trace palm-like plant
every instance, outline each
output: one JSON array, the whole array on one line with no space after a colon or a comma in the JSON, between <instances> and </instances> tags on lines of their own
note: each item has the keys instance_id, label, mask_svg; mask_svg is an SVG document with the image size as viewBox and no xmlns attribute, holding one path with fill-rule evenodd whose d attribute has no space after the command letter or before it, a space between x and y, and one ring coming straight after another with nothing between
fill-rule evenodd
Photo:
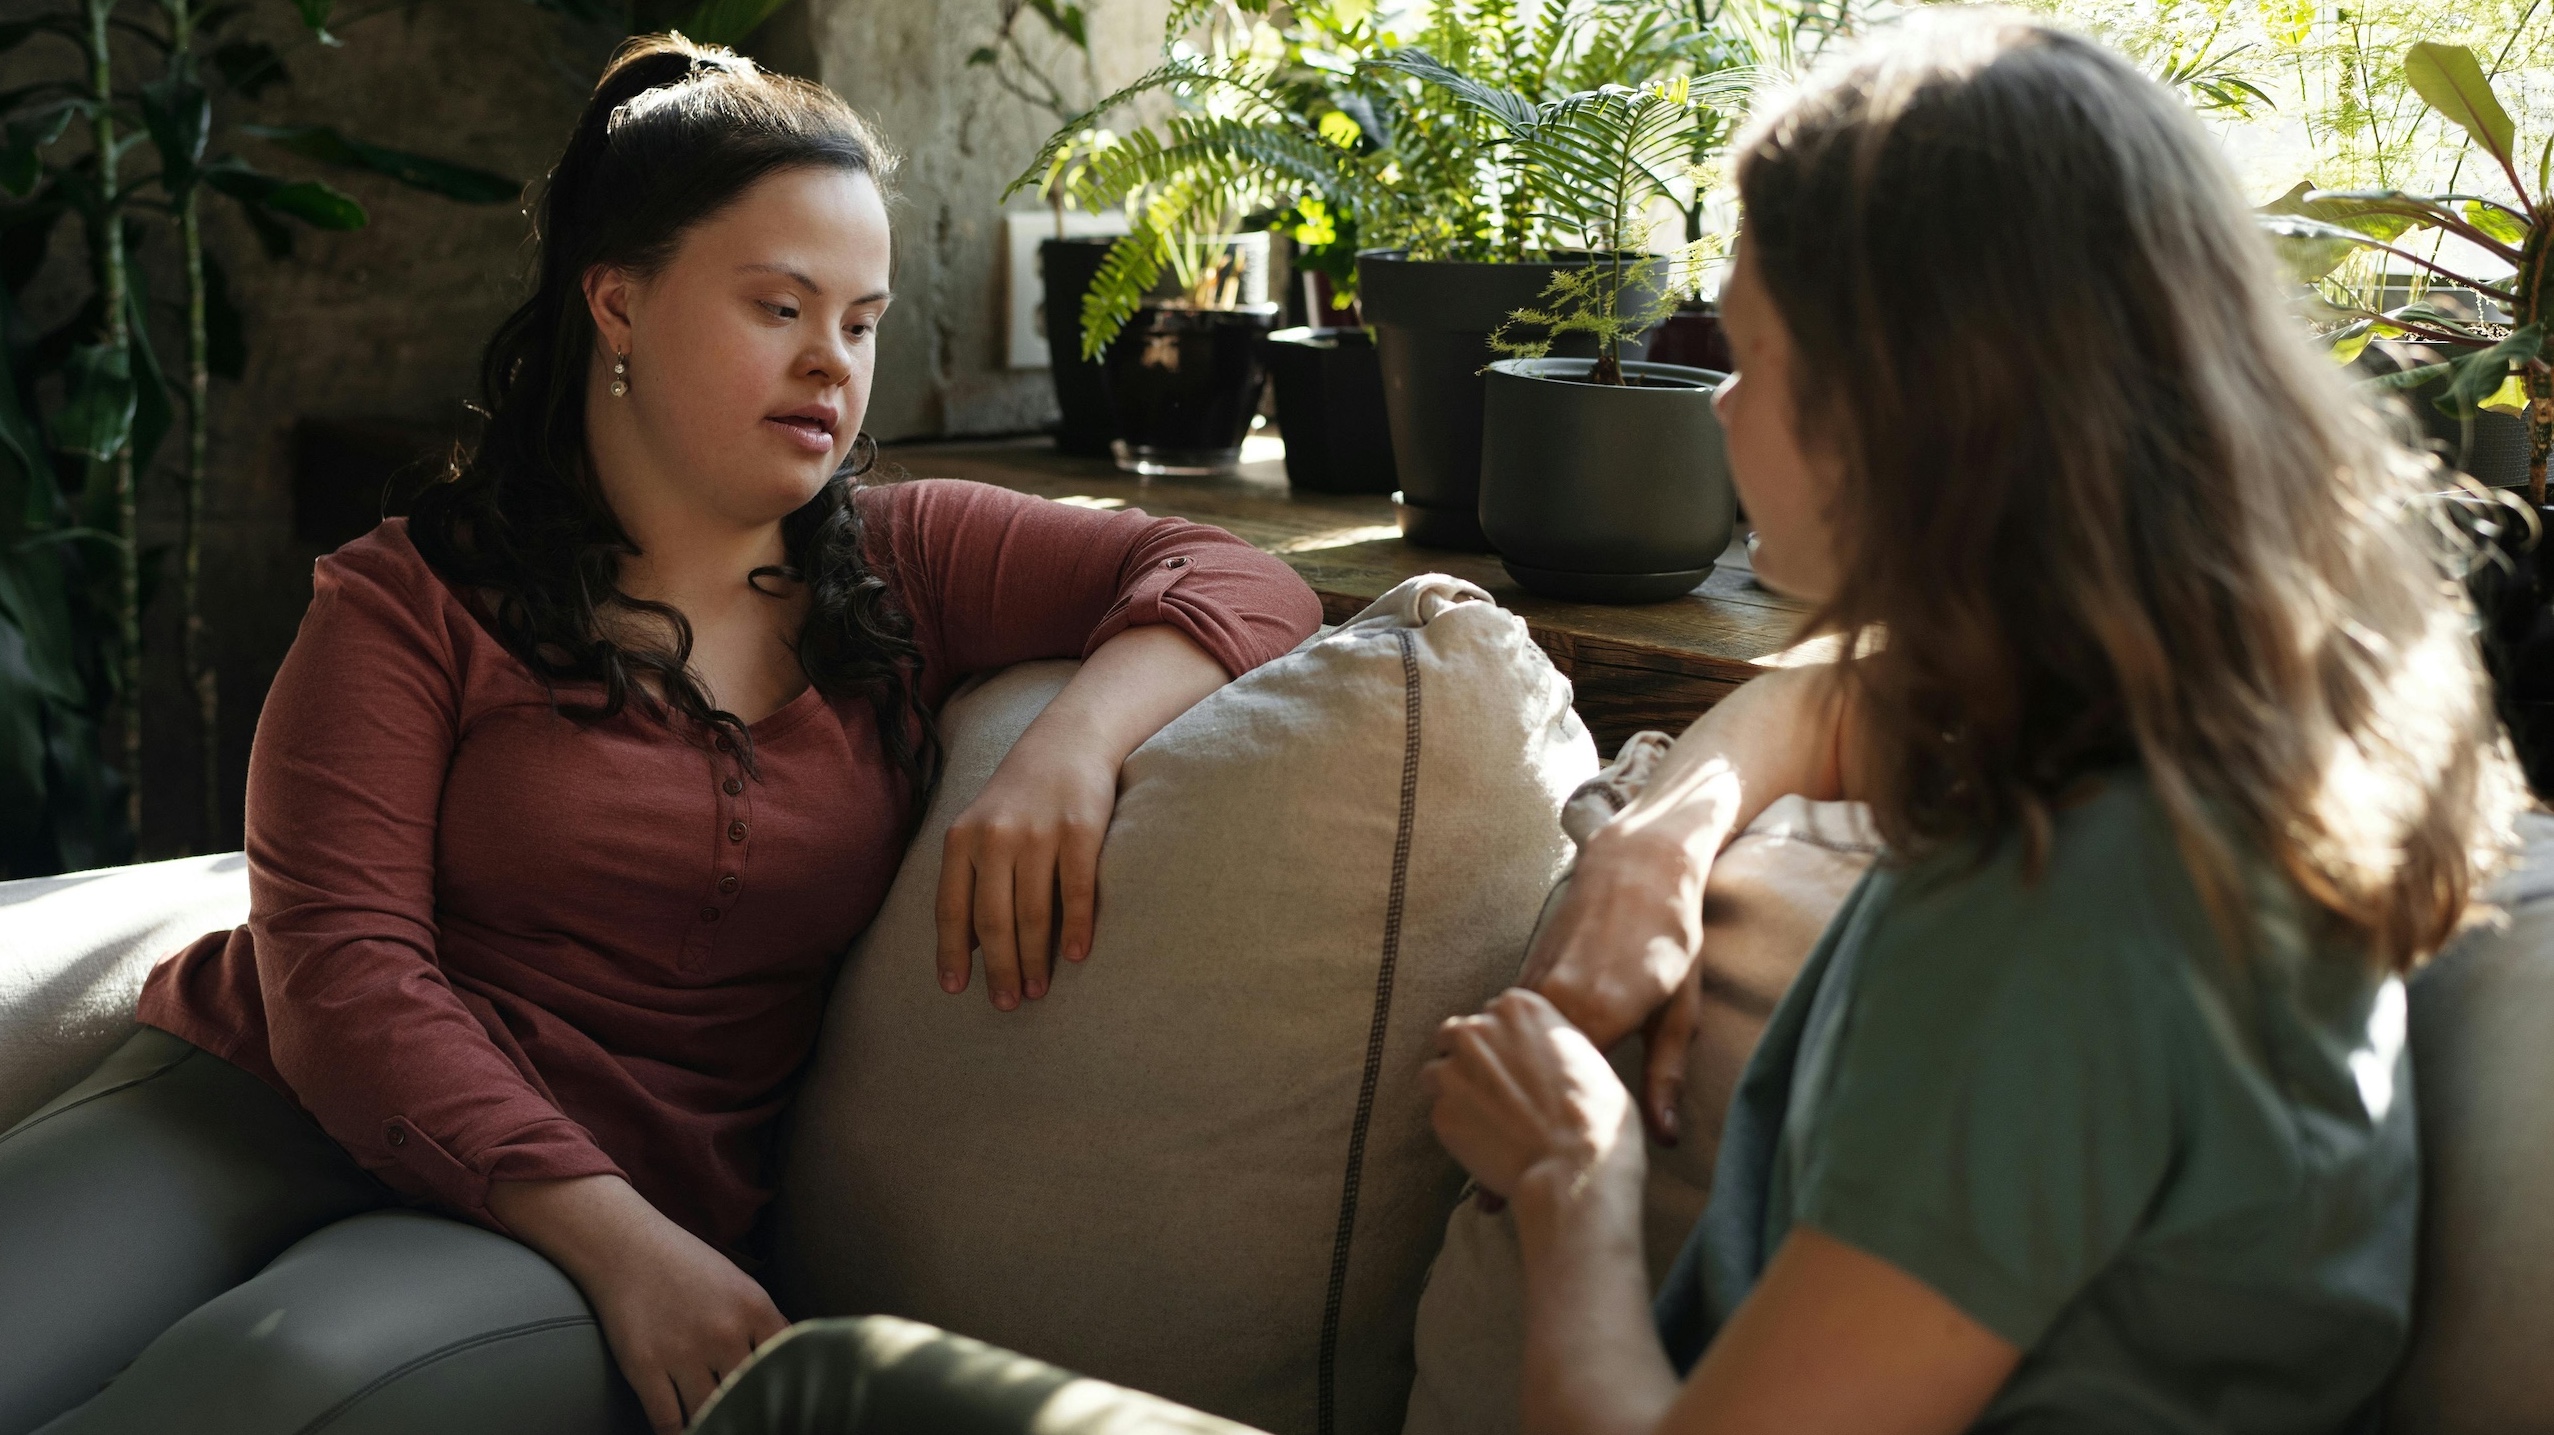
<instances>
[{"instance_id":1,"label":"palm-like plant","mask_svg":"<svg viewBox=\"0 0 2554 1435\"><path fill-rule=\"evenodd\" d=\"M1404 49L1376 62L1440 88L1494 126L1502 141L1502 160L1533 199L1536 217L1555 240L1593 256L1597 262L1556 273L1540 307L1517 311L1511 322L1541 329L1545 337L1521 342L1495 336L1494 346L1515 357L1541 357L1559 333L1586 332L1599 342L1595 382L1621 385L1620 345L1664 316L1674 305L1674 285L1651 283L1660 268L1697 252L1693 244L1671 256L1649 255L1652 209L1662 201L1681 204L1697 160L1726 138L1732 114L1753 88L1754 72L1741 66L1634 86L1609 84L1539 103L1525 95L1468 78L1425 53ZM1650 300L1627 309L1627 297L1646 284Z\"/></svg>"},{"instance_id":2,"label":"palm-like plant","mask_svg":"<svg viewBox=\"0 0 2554 1435\"><path fill-rule=\"evenodd\" d=\"M2415 337L2446 346L2451 357L2388 377L2387 383L2414 388L2445 378L2440 405L2467 415L2480 408L2524 415L2530 440L2529 487L2533 503L2545 504L2549 447L2554 447L2554 291L2548 283L2554 260L2554 136L2547 137L2536 159L2533 191L2522 173L2517 131L2472 50L2462 46L2425 43L2412 46L2403 65L2408 83L2431 108L2463 129L2500 170L2511 190L2508 199L2461 193L2413 193L2395 189L2303 190L2291 194L2262 219L2307 277L2330 271L2353 248L2373 249L2504 304L2514 320L2506 334L2487 332L2432 305L2418 303L2384 314L2346 305L2341 312L2356 322L2336 334L2336 354L2347 359L2375 337ZM2417 228L2447 233L2515 267L2508 279L2492 282L2469 277L2394 242Z\"/></svg>"}]
</instances>

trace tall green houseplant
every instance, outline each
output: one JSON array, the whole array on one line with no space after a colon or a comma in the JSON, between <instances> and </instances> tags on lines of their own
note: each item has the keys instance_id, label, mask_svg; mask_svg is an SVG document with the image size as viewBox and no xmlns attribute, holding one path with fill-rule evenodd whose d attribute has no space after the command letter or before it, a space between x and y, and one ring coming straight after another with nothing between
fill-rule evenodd
<instances>
[{"instance_id":1,"label":"tall green houseplant","mask_svg":"<svg viewBox=\"0 0 2554 1435\"><path fill-rule=\"evenodd\" d=\"M2489 331L2431 305L2415 304L2385 313L2344 307L2357 324L2339 337L2344 358L2373 337L2411 336L2442 345L2447 359L2388 377L2387 382L2408 388L2446 380L2438 403L2453 410L2489 409L2523 416L2529 439L2528 487L2532 503L2545 504L2549 452L2554 444L2554 250L2554 134L2546 135L2530 156L2475 53L2465 46L2423 43L2410 47L2402 67L2409 85L2432 110L2465 133L2508 185L2507 195L2412 192L2398 189L2308 190L2262 220L2308 268L2328 267L2350 248L2372 250L2505 305L2513 319L2506 332ZM2424 230L2452 236L2513 268L2506 278L2474 278L2408 246L2407 235Z\"/></svg>"},{"instance_id":2,"label":"tall green houseplant","mask_svg":"<svg viewBox=\"0 0 2554 1435\"><path fill-rule=\"evenodd\" d=\"M216 693L207 656L201 580L202 514L210 472L209 411L214 377L238 377L244 362L243 326L202 223L206 193L232 200L271 256L291 254L294 226L347 230L368 222L361 205L323 182L270 175L237 155L210 153L217 99L248 99L288 78L279 51L235 33L245 7L198 0L77 0L0 28L0 53L44 58L34 47L50 41L57 72L0 93L0 514L0 875L24 875L128 859L140 824L144 607L163 555L142 547L141 489L182 408L188 440L179 476L182 665L197 706L206 834L217 831ZM463 202L511 203L521 187L506 177L364 143L324 125L242 130L262 143L325 164L379 174ZM30 332L20 304L64 220L76 220L85 253L87 300L50 331ZM156 235L175 245L179 296L170 314L155 305L138 251ZM295 13L313 39L328 42L329 0L295 0ZM182 369L168 373L154 327L176 327ZM116 732L112 761L101 733Z\"/></svg>"}]
</instances>

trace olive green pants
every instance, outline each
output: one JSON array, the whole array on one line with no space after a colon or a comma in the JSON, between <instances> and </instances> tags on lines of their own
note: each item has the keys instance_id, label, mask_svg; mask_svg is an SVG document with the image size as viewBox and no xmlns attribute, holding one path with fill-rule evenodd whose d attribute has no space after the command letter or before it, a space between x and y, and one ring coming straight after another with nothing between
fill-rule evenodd
<instances>
[{"instance_id":1,"label":"olive green pants","mask_svg":"<svg viewBox=\"0 0 2554 1435\"><path fill-rule=\"evenodd\" d=\"M627 1435L647 1427L577 1288L543 1257L503 1235L402 1208L296 1105L253 1076L169 1034L145 1028L79 1085L0 1136L0 1435L123 1435L182 1431L192 1435Z\"/></svg>"},{"instance_id":2,"label":"olive green pants","mask_svg":"<svg viewBox=\"0 0 2554 1435\"><path fill-rule=\"evenodd\" d=\"M773 1340L725 1382L692 1426L691 1435L1053 1435L1259 1435L1250 1428L1137 1392L1085 1377L917 1322L875 1316L801 1323Z\"/></svg>"}]
</instances>

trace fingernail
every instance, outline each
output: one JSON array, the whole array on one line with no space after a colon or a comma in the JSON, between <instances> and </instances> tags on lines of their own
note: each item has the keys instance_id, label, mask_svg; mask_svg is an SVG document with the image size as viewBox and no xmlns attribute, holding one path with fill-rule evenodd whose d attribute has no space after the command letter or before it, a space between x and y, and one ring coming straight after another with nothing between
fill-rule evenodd
<instances>
[{"instance_id":1,"label":"fingernail","mask_svg":"<svg viewBox=\"0 0 2554 1435\"><path fill-rule=\"evenodd\" d=\"M1068 943L1065 952L1066 960L1077 962L1084 960L1087 954L1086 950L1078 941Z\"/></svg>"},{"instance_id":2,"label":"fingernail","mask_svg":"<svg viewBox=\"0 0 2554 1435\"><path fill-rule=\"evenodd\" d=\"M1018 998L1014 994L1007 992L996 992L993 1001L998 1010L1007 1011L1013 1010L1018 1005Z\"/></svg>"},{"instance_id":3,"label":"fingernail","mask_svg":"<svg viewBox=\"0 0 2554 1435\"><path fill-rule=\"evenodd\" d=\"M961 992L964 986L964 980L958 973L943 971L940 975L940 983L945 992L953 994Z\"/></svg>"},{"instance_id":4,"label":"fingernail","mask_svg":"<svg viewBox=\"0 0 2554 1435\"><path fill-rule=\"evenodd\" d=\"M1041 997L1045 994L1046 986L1042 981L1031 981L1026 988L1026 994L1028 998L1033 1000Z\"/></svg>"}]
</instances>

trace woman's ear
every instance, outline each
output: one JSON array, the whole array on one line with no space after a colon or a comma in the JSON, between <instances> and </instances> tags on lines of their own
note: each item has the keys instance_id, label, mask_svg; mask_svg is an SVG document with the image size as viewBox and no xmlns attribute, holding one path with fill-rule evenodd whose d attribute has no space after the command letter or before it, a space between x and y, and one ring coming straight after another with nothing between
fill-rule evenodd
<instances>
[{"instance_id":1,"label":"woman's ear","mask_svg":"<svg viewBox=\"0 0 2554 1435\"><path fill-rule=\"evenodd\" d=\"M631 328L630 307L637 287L634 278L626 271L614 266L598 264L586 271L582 287L599 343L607 352L626 355L631 349Z\"/></svg>"}]
</instances>

